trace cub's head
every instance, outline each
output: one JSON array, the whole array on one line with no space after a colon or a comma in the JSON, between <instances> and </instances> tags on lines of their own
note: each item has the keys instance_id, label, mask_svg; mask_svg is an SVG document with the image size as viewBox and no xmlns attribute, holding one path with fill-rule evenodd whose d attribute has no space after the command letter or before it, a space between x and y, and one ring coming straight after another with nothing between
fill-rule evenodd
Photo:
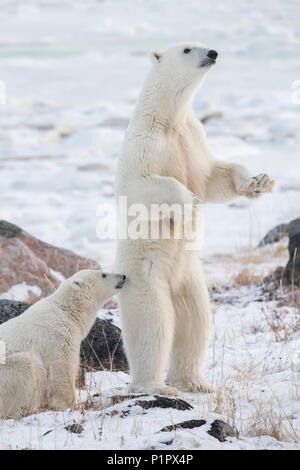
<instances>
[{"instance_id":1,"label":"cub's head","mask_svg":"<svg viewBox=\"0 0 300 470\"><path fill-rule=\"evenodd\" d=\"M218 54L215 50L208 48L197 42L188 42L186 43L176 44L161 52L151 52L150 57L156 71L167 79L169 80L169 85L174 84L179 90L185 87L191 87L198 88L208 70L210 70L216 62Z\"/></svg>"},{"instance_id":2,"label":"cub's head","mask_svg":"<svg viewBox=\"0 0 300 470\"><path fill-rule=\"evenodd\" d=\"M107 273L100 270L81 270L63 282L57 290L58 295L63 295L65 301L65 297L69 296L70 302L74 301L78 302L82 299L85 304L90 299L91 303L95 303L96 308L101 308L99 307L114 295L119 292L126 282L126 276L121 274Z\"/></svg>"}]
</instances>

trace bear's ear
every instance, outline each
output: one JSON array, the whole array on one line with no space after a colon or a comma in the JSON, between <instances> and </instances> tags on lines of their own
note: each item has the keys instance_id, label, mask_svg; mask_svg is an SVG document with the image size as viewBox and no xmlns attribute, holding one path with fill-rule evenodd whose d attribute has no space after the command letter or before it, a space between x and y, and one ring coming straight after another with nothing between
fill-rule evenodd
<instances>
[{"instance_id":1,"label":"bear's ear","mask_svg":"<svg viewBox=\"0 0 300 470\"><path fill-rule=\"evenodd\" d=\"M80 280L74 280L73 283L73 287L76 289L82 289L86 287L86 283L84 281Z\"/></svg>"},{"instance_id":2,"label":"bear's ear","mask_svg":"<svg viewBox=\"0 0 300 470\"><path fill-rule=\"evenodd\" d=\"M158 52L154 51L150 53L150 59L153 64L158 64L161 60L162 54Z\"/></svg>"}]
</instances>

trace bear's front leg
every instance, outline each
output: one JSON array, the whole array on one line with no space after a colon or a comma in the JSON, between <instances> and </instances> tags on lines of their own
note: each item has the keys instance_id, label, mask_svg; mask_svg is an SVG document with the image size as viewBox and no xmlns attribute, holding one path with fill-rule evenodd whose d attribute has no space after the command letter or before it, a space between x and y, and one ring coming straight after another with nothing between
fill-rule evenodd
<instances>
[{"instance_id":1,"label":"bear's front leg","mask_svg":"<svg viewBox=\"0 0 300 470\"><path fill-rule=\"evenodd\" d=\"M254 177L251 173L245 166L235 163L230 163L218 160L216 160L212 166L211 172L206 184L205 202L220 203L229 203L233 202L241 197L254 198L260 197L264 193L272 192L275 184L274 180L265 174L260 174Z\"/></svg>"},{"instance_id":2,"label":"bear's front leg","mask_svg":"<svg viewBox=\"0 0 300 470\"><path fill-rule=\"evenodd\" d=\"M237 187L237 192L242 196L252 199L260 197L264 193L268 193L273 191L275 183L275 181L265 174L259 174L253 177L249 177L245 180L240 181Z\"/></svg>"}]
</instances>

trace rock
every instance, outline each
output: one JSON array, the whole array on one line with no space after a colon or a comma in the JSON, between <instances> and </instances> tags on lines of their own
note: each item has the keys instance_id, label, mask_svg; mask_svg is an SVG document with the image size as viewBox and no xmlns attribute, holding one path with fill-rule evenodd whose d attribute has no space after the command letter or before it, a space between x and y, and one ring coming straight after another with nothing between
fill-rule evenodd
<instances>
[{"instance_id":1,"label":"rock","mask_svg":"<svg viewBox=\"0 0 300 470\"><path fill-rule=\"evenodd\" d=\"M123 402L127 400L136 400L132 403L128 404L128 407L140 406L144 409L159 408L171 408L183 411L190 410L194 407L187 402L181 399L177 398L172 398L162 395L154 395L155 400L138 400L138 398L148 397L150 395L142 394L140 395L117 395L110 398L112 405L118 404Z\"/></svg>"},{"instance_id":2,"label":"rock","mask_svg":"<svg viewBox=\"0 0 300 470\"><path fill-rule=\"evenodd\" d=\"M167 426L161 429L161 432L169 432L178 429L194 429L192 428L203 426L205 423L206 425L206 420L188 420L190 421L186 421L179 423L173 425Z\"/></svg>"},{"instance_id":3,"label":"rock","mask_svg":"<svg viewBox=\"0 0 300 470\"><path fill-rule=\"evenodd\" d=\"M13 238L17 236L23 230L17 226L9 223L5 221L0 221L0 236L2 237L9 238Z\"/></svg>"},{"instance_id":4,"label":"rock","mask_svg":"<svg viewBox=\"0 0 300 470\"><path fill-rule=\"evenodd\" d=\"M269 244L273 243L278 242L289 235L289 224L280 224L275 227L267 233L265 237L262 239L258 245L258 247L263 247Z\"/></svg>"},{"instance_id":5,"label":"rock","mask_svg":"<svg viewBox=\"0 0 300 470\"><path fill-rule=\"evenodd\" d=\"M184 411L185 410L189 410L193 408L189 403L181 399L175 398L171 398L164 396L158 395L154 395L155 399L156 400L138 400L133 404L140 406L144 409L157 408L171 408Z\"/></svg>"},{"instance_id":6,"label":"rock","mask_svg":"<svg viewBox=\"0 0 300 470\"><path fill-rule=\"evenodd\" d=\"M24 283L29 286L36 286L40 288L41 292L41 297L48 295L52 288L56 288L60 283L60 275L66 278L70 276L81 269L99 269L98 263L94 260L82 257L69 250L59 248L44 242L32 236L17 226L8 222L2 220L0 223L0 294L6 292L14 286ZM39 297L36 293L29 301L36 301Z\"/></svg>"},{"instance_id":7,"label":"rock","mask_svg":"<svg viewBox=\"0 0 300 470\"><path fill-rule=\"evenodd\" d=\"M87 338L82 342L81 349L81 365L88 370L101 370L127 371L128 367L127 360L123 349L121 337L121 330L108 320L104 320L97 318ZM9 300L0 300L0 324L23 313L31 304ZM81 384L83 381L82 370L78 377Z\"/></svg>"},{"instance_id":8,"label":"rock","mask_svg":"<svg viewBox=\"0 0 300 470\"><path fill-rule=\"evenodd\" d=\"M82 342L81 349L81 363L86 370L95 371L95 370L100 371L106 370L115 371L128 371L128 364L123 347L121 336L121 330L110 321L97 318L87 338Z\"/></svg>"},{"instance_id":9,"label":"rock","mask_svg":"<svg viewBox=\"0 0 300 470\"><path fill-rule=\"evenodd\" d=\"M226 423L220 420L215 420L211 425L211 427L207 434L209 434L217 439L221 442L225 441L227 437L233 437L238 438L238 433L233 427Z\"/></svg>"},{"instance_id":10,"label":"rock","mask_svg":"<svg viewBox=\"0 0 300 470\"><path fill-rule=\"evenodd\" d=\"M204 125L208 120L213 119L222 119L223 117L223 113L218 111L214 112L212 112L205 115L200 118L200 123L201 121Z\"/></svg>"},{"instance_id":11,"label":"rock","mask_svg":"<svg viewBox=\"0 0 300 470\"><path fill-rule=\"evenodd\" d=\"M87 163L83 165L78 166L77 169L80 171L93 172L98 171L99 173L109 171L109 165L101 162L97 162L99 163Z\"/></svg>"},{"instance_id":12,"label":"rock","mask_svg":"<svg viewBox=\"0 0 300 470\"><path fill-rule=\"evenodd\" d=\"M124 403L124 407L120 408L120 407L111 410L106 413L109 416L114 416L118 415L122 418L126 418L127 416L131 414L132 409L137 406L142 408L144 410L150 410L154 408L170 408L183 411L193 409L192 405L185 401L181 399L177 398L171 398L164 395L154 395L154 400L151 396L144 394L139 395L125 395L127 396L118 395L110 397L111 405L117 405L124 402L124 401L129 400L129 403ZM133 411L136 415L137 410ZM144 399L137 399L139 398L146 398ZM143 410L143 414L145 413Z\"/></svg>"},{"instance_id":13,"label":"rock","mask_svg":"<svg viewBox=\"0 0 300 470\"><path fill-rule=\"evenodd\" d=\"M110 397L111 405L115 405L123 402L127 400L131 400L139 398L148 396L147 394L143 394L135 395L137 394L133 394L129 395L115 395ZM97 393L96 396L99 396Z\"/></svg>"},{"instance_id":14,"label":"rock","mask_svg":"<svg viewBox=\"0 0 300 470\"><path fill-rule=\"evenodd\" d=\"M210 429L206 432L212 436L219 440L220 442L224 442L227 437L234 437L238 438L238 433L233 427L226 423L220 420L215 420L211 425ZM191 420L167 426L161 429L162 432L169 432L178 429L191 429L205 425L207 421L202 419L200 420Z\"/></svg>"},{"instance_id":15,"label":"rock","mask_svg":"<svg viewBox=\"0 0 300 470\"><path fill-rule=\"evenodd\" d=\"M31 305L27 303L14 301L4 299L6 300L0 300L0 324L4 323L6 321L19 315L25 311L25 310Z\"/></svg>"},{"instance_id":16,"label":"rock","mask_svg":"<svg viewBox=\"0 0 300 470\"><path fill-rule=\"evenodd\" d=\"M65 427L64 429L69 432L77 434L81 434L84 430L83 426L81 424L75 423Z\"/></svg>"},{"instance_id":17,"label":"rock","mask_svg":"<svg viewBox=\"0 0 300 470\"><path fill-rule=\"evenodd\" d=\"M297 291L293 291L282 299L277 305L279 306L277 307L282 307L287 306L296 308L300 308L300 290L295 290Z\"/></svg>"},{"instance_id":18,"label":"rock","mask_svg":"<svg viewBox=\"0 0 300 470\"><path fill-rule=\"evenodd\" d=\"M259 287L261 288L263 293L269 295L269 300L273 300L276 296L276 292L279 288L284 286L285 282L284 275L285 268L281 266L278 266L273 273L263 278L263 279L260 284L259 282Z\"/></svg>"},{"instance_id":19,"label":"rock","mask_svg":"<svg viewBox=\"0 0 300 470\"><path fill-rule=\"evenodd\" d=\"M278 242L284 237L288 235L289 237L289 243L288 247L289 253L289 259L287 264L282 275L282 279L284 283L291 285L292 287L296 286L300 287L300 218L292 220L289 224L282 224L277 226L269 232L259 244L258 246L260 247L270 243Z\"/></svg>"},{"instance_id":20,"label":"rock","mask_svg":"<svg viewBox=\"0 0 300 470\"><path fill-rule=\"evenodd\" d=\"M289 260L286 266L284 275L287 281L293 286L300 286L300 217L290 222L289 227L289 244L288 248L289 252Z\"/></svg>"}]
</instances>

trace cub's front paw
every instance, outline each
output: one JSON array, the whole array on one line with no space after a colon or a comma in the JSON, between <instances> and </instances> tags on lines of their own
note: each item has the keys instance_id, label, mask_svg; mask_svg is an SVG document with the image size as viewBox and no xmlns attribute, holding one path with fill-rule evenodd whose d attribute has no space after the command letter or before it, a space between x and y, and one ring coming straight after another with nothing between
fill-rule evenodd
<instances>
[{"instance_id":1,"label":"cub's front paw","mask_svg":"<svg viewBox=\"0 0 300 470\"><path fill-rule=\"evenodd\" d=\"M253 177L248 178L238 189L238 193L242 196L244 196L251 199L260 197L264 193L268 193L273 191L275 183L275 181L265 174L260 174Z\"/></svg>"}]
</instances>

